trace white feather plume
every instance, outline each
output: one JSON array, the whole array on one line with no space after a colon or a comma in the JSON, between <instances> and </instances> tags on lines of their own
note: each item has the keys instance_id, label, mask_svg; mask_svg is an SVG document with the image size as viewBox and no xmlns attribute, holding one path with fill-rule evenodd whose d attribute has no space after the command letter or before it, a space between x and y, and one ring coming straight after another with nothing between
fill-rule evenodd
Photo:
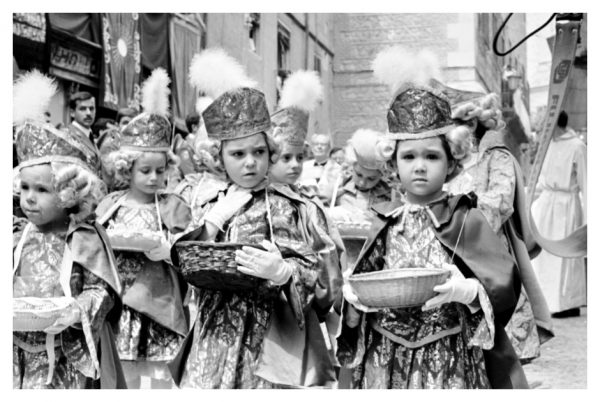
<instances>
[{"instance_id":1,"label":"white feather plume","mask_svg":"<svg viewBox=\"0 0 600 402\"><path fill-rule=\"evenodd\" d=\"M372 63L372 68L375 76L378 81L388 86L393 94L404 85L410 83L420 85L428 84L429 80L433 78L440 80L441 74L438 60L434 53L426 49L424 49L417 53L399 45L396 45L385 49L379 52Z\"/></svg>"},{"instance_id":2,"label":"white feather plume","mask_svg":"<svg viewBox=\"0 0 600 402\"><path fill-rule=\"evenodd\" d=\"M257 83L247 76L243 66L237 60L230 56L222 48L210 48L204 50L193 57L189 70L189 79L191 84L199 91L211 98L215 99L225 92L236 88L247 87L255 87Z\"/></svg>"},{"instance_id":3,"label":"white feather plume","mask_svg":"<svg viewBox=\"0 0 600 402\"><path fill-rule=\"evenodd\" d=\"M298 70L290 75L285 81L281 93L281 97L279 103L279 109L292 106L303 110L309 113L315 109L318 103L323 97L323 88L318 75L315 71Z\"/></svg>"},{"instance_id":4,"label":"white feather plume","mask_svg":"<svg viewBox=\"0 0 600 402\"><path fill-rule=\"evenodd\" d=\"M164 69L159 67L154 70L148 79L145 80L142 86L142 106L145 113L159 115L165 117L169 115L169 99L170 89L168 88L170 81L167 73Z\"/></svg>"},{"instance_id":5,"label":"white feather plume","mask_svg":"<svg viewBox=\"0 0 600 402\"><path fill-rule=\"evenodd\" d=\"M212 98L205 96L203 96L198 98L195 105L195 109L197 113L201 116L205 109L213 102Z\"/></svg>"},{"instance_id":6,"label":"white feather plume","mask_svg":"<svg viewBox=\"0 0 600 402\"><path fill-rule=\"evenodd\" d=\"M54 80L38 71L39 70L33 70L20 76L15 82L13 86L13 124L20 125L29 120L42 122L45 121L44 114L47 110L51 99L55 94L57 90L57 86Z\"/></svg>"}]
</instances>

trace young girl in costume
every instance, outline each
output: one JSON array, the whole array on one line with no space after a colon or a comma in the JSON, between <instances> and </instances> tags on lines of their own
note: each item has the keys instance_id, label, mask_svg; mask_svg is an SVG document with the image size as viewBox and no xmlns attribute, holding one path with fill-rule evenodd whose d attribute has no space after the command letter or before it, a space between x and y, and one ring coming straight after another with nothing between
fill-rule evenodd
<instances>
[{"instance_id":1,"label":"young girl in costume","mask_svg":"<svg viewBox=\"0 0 600 402\"><path fill-rule=\"evenodd\" d=\"M426 267L452 270L448 282L433 288L438 294L419 307L373 309L363 305L349 284L344 286L344 296L349 303L344 308L341 333L338 339L338 359L347 367L353 369L352 388L510 388L527 386L520 364L503 330L517 303L520 286L514 263L479 211L475 209L475 200L469 195L448 196L441 187L457 170L469 147L469 136L450 117L450 104L442 93L428 86L429 77L421 73L428 70L417 62L427 60L426 55L411 56L400 48L390 48L379 54L373 64L375 74L380 79L393 85L394 96L387 115L390 135L378 145L382 160L393 160L406 193L406 204L384 203L373 208L378 215L373 222L372 232L354 269L354 273L411 267Z\"/></svg>"},{"instance_id":2,"label":"young girl in costume","mask_svg":"<svg viewBox=\"0 0 600 402\"><path fill-rule=\"evenodd\" d=\"M172 128L166 117L168 112L168 89L169 79L165 71L159 68L155 70L142 87L142 104L144 112L132 119L122 131L119 150L108 154L108 168L115 178L115 185L122 190L111 193L101 202L96 211L99 222L106 227L116 252L119 273L124 289L123 299L124 307L119 323L117 346L129 387L134 388L146 387L148 379L152 388L171 388L172 381L166 362L175 356L188 329L188 314L182 303L187 287L170 264L169 251L173 236L183 231L190 222L189 208L179 196L161 193L165 183L165 176L176 164L176 158L170 150L169 143ZM145 245L136 242L141 238L152 242Z\"/></svg>"},{"instance_id":3,"label":"young girl in costume","mask_svg":"<svg viewBox=\"0 0 600 402\"><path fill-rule=\"evenodd\" d=\"M477 207L486 218L492 229L516 260L523 287L516 309L506 328L507 334L517 354L522 362L528 362L539 356L541 344L553 337L552 323L546 300L533 270L530 257L534 257L539 251L539 247L535 242L529 226L529 220L526 206L522 171L517 161L507 148L503 140L505 123L502 119L499 97L495 94L487 94L469 93L440 85L441 89L450 97L453 105L453 118L474 124L472 137L474 148L465 159L463 171L447 184L447 190L454 194L473 192L477 195Z\"/></svg>"},{"instance_id":4,"label":"young girl in costume","mask_svg":"<svg viewBox=\"0 0 600 402\"><path fill-rule=\"evenodd\" d=\"M20 77L14 87L14 119L17 126L16 148L20 163L15 169L15 187L20 199L20 206L28 221L24 228L14 233L13 308L18 309L57 303L62 306L61 313L53 324L42 331L32 331L24 324L17 324L13 333L13 388L19 388L125 388L118 358L114 352L114 342L111 325L115 325L120 311L120 287L113 256L103 229L95 224L92 213L94 208L104 191L104 185L96 175L97 156L68 134L44 122L43 114L56 90L56 83L35 70Z\"/></svg>"},{"instance_id":5,"label":"young girl in costume","mask_svg":"<svg viewBox=\"0 0 600 402\"><path fill-rule=\"evenodd\" d=\"M170 365L174 378L180 387L211 388L263 388L323 385L333 380L332 369L322 334L313 321L314 314L307 314L320 293L328 294L327 283L320 282L322 266L316 254L309 245L308 235L299 216L306 213L302 206L304 201L289 189L267 186L268 170L276 156L276 147L270 136L271 124L264 94L250 87L251 83L238 63L220 49L207 49L198 56L197 67L205 71L200 88L215 101L202 113L209 138L219 141L219 157L228 177L227 188L205 203L201 225L177 241L196 240L255 244L263 249L245 246L236 252L235 260L241 273L266 280L262 288L245 290L199 289L196 320L177 358Z\"/></svg>"}]
</instances>

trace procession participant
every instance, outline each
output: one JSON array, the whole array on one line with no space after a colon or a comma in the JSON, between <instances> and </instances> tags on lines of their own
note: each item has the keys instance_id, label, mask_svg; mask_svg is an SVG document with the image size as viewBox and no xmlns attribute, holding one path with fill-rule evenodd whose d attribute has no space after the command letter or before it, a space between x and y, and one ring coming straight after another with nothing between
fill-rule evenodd
<instances>
[{"instance_id":1,"label":"procession participant","mask_svg":"<svg viewBox=\"0 0 600 402\"><path fill-rule=\"evenodd\" d=\"M181 198L175 195L161 193L165 174L176 165L177 159L170 149L171 126L167 118L168 112L169 78L163 68L156 68L142 86L142 102L143 112L130 121L122 130L119 150L110 153L107 158L107 166L114 176L115 186L118 190L105 197L97 208L98 221L107 228L113 247L120 249L115 252L120 276L124 289L123 299L124 307L120 318L117 346L129 388L145 387L148 379L152 388L171 388L173 383L166 362L175 356L188 329L188 313L181 302L188 288L170 264L169 254L172 237L186 228L191 218L189 208ZM145 247L136 243L140 238L151 243Z\"/></svg>"},{"instance_id":2,"label":"procession participant","mask_svg":"<svg viewBox=\"0 0 600 402\"><path fill-rule=\"evenodd\" d=\"M554 133L545 157L531 210L532 216L538 227L540 233L549 238L563 238L586 222L587 173L586 146L572 129L568 127L568 114L561 110ZM552 255L544 250L531 262L547 300L550 311L556 318L575 316L580 315L580 307L586 305L586 266L583 258L563 258Z\"/></svg>"},{"instance_id":3,"label":"procession participant","mask_svg":"<svg viewBox=\"0 0 600 402\"><path fill-rule=\"evenodd\" d=\"M310 188L296 185L303 169L303 146L308 130L309 115L315 108L322 95L322 86L316 72L299 70L292 73L285 81L281 93L278 109L271 117L273 125L273 138L280 148L279 157L270 170L269 175L271 182L288 187L304 199L307 210L307 216L301 215L301 219L310 219L313 225L302 222L304 227L314 227L319 231L315 234L311 234L311 246L326 267L320 272L324 275L318 281L329 284L322 287L328 291L323 294L316 294L315 304L320 308L315 310L321 322L325 320L330 339L330 356L334 362L335 335L339 326L339 315L329 310L335 301L339 307L341 300L341 273L345 264L345 252L343 243L333 221L329 217L317 194ZM319 325L317 321L311 320L314 324Z\"/></svg>"},{"instance_id":4,"label":"procession participant","mask_svg":"<svg viewBox=\"0 0 600 402\"><path fill-rule=\"evenodd\" d=\"M15 84L13 93L14 121L17 126L16 145L20 163L15 170L15 183L21 206L28 223L14 234L13 307L52 303L64 306L55 322L42 331L23 331L20 327L13 332L13 388L19 388L124 388L125 384L116 353L112 331L118 320L121 306L120 295L121 289L112 252L103 229L93 221L93 207L104 193L104 184L93 174L96 155L67 133L58 130L43 120L43 113L56 91L56 85L52 79L35 70L21 76Z\"/></svg>"},{"instance_id":5,"label":"procession participant","mask_svg":"<svg viewBox=\"0 0 600 402\"><path fill-rule=\"evenodd\" d=\"M392 189L382 180L385 169L385 162L378 159L376 152L376 144L379 138L382 138L383 134L370 129L359 129L351 137L346 148L346 163L351 167L352 178L338 188L334 207L329 210L334 219L342 221L361 221L368 220L372 215L370 211L372 205L391 200Z\"/></svg>"},{"instance_id":6,"label":"procession participant","mask_svg":"<svg viewBox=\"0 0 600 402\"><path fill-rule=\"evenodd\" d=\"M494 94L467 94L444 86L444 93L455 95L456 104L453 110L453 118L472 123L471 136L474 146L472 151L466 156L463 171L455 178L447 184L447 190L454 195L473 191L477 196L477 208L482 212L494 232L499 236L506 248L514 257L519 268L519 273L523 286L516 309L505 330L522 364L540 356L540 345L553 337L552 324L546 301L531 265L530 256L539 252L539 247L534 241L529 227L522 173L518 163L504 143L503 138L504 124L498 96Z\"/></svg>"},{"instance_id":7,"label":"procession participant","mask_svg":"<svg viewBox=\"0 0 600 402\"><path fill-rule=\"evenodd\" d=\"M228 184L226 190L206 202L201 226L178 240L173 249L177 251L179 242L201 240L219 243L251 243L258 247L245 246L236 251L237 270L247 276L266 280L257 288L220 290L203 288L198 293L198 313L194 324L177 358L169 365L179 387L214 388L262 388L324 385L333 380L331 365L325 353L313 353L325 349L322 332L308 331L313 327L304 317L314 307L319 294L328 294L327 283L321 283L323 267L308 242L299 217L304 213L304 200L288 189L267 185L268 169L277 157L276 146L270 136L271 124L264 94L254 88L240 65L221 49L207 49L198 55L197 67L203 71L201 89L215 100L202 114L209 137L219 142L219 159L227 174ZM173 258L179 255L173 250Z\"/></svg>"},{"instance_id":8,"label":"procession participant","mask_svg":"<svg viewBox=\"0 0 600 402\"><path fill-rule=\"evenodd\" d=\"M362 305L350 285L344 285L344 296L349 303L344 310L341 335L338 339L338 359L354 371L352 387L357 388L501 388L527 387L523 371L503 329L516 306L520 285L514 262L475 205L475 200L469 195L450 196L442 190L443 184L456 174L469 148L469 139L451 118L449 102L443 94L427 85L428 55L409 55L399 46L382 51L373 62L374 73L379 80L389 83L395 93L387 114L389 134L378 146L382 158L394 161L406 193L406 203L383 203L373 208L378 214L370 236L355 267L354 273L411 267L429 267L452 270L448 282L433 288L438 294L419 307L372 309Z\"/></svg>"},{"instance_id":9,"label":"procession participant","mask_svg":"<svg viewBox=\"0 0 600 402\"><path fill-rule=\"evenodd\" d=\"M96 117L96 101L94 97L91 93L84 91L74 93L70 98L69 101L70 116L72 120L70 124L67 125L68 132L93 151L98 152L94 142L94 134L91 129Z\"/></svg>"},{"instance_id":10,"label":"procession participant","mask_svg":"<svg viewBox=\"0 0 600 402\"><path fill-rule=\"evenodd\" d=\"M299 180L302 186L313 187L324 204L329 206L335 186L343 179L341 166L333 160L329 158L329 152L331 148L331 139L329 134L321 133L313 133L309 140L310 148L314 158L303 162L303 167L301 176Z\"/></svg>"}]
</instances>

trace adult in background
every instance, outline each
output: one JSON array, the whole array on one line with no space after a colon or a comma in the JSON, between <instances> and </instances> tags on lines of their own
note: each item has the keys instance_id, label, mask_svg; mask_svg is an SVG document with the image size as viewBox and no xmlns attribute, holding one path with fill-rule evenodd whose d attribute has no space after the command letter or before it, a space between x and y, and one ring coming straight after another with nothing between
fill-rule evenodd
<instances>
[{"instance_id":1,"label":"adult in background","mask_svg":"<svg viewBox=\"0 0 600 402\"><path fill-rule=\"evenodd\" d=\"M586 222L587 169L586 146L572 129L567 127L568 117L567 112L561 111L549 146L535 191L535 200L532 205L532 216L538 227L541 234L551 239L557 239L565 237ZM532 262L534 270L537 276L551 312L557 318L580 315L580 306L586 305L586 266L583 258L562 258L551 254L543 250Z\"/></svg>"},{"instance_id":2,"label":"adult in background","mask_svg":"<svg viewBox=\"0 0 600 402\"><path fill-rule=\"evenodd\" d=\"M92 126L95 120L96 114L96 103L95 99L91 93L84 91L73 93L69 101L70 116L72 120L68 126L69 132L78 137L90 141L85 145L93 146L93 137Z\"/></svg>"},{"instance_id":3,"label":"adult in background","mask_svg":"<svg viewBox=\"0 0 600 402\"><path fill-rule=\"evenodd\" d=\"M338 180L342 180L340 176L342 171L341 166L336 162L329 158L329 153L331 149L331 139L328 134L316 133L310 137L310 146L314 159L307 160L303 164L303 171L299 180L301 185L309 187L315 187L319 197L326 206L330 204L334 189Z\"/></svg>"}]
</instances>

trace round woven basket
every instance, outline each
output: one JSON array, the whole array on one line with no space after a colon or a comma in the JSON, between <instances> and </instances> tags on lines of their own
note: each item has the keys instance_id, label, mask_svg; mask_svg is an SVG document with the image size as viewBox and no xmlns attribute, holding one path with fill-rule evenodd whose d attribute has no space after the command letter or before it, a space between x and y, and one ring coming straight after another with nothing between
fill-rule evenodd
<instances>
[{"instance_id":1,"label":"round woven basket","mask_svg":"<svg viewBox=\"0 0 600 402\"><path fill-rule=\"evenodd\" d=\"M235 260L235 252L244 246L248 246L263 249L260 245L239 243L219 243L196 241L182 241L174 244L179 263L175 265L185 280L196 287L215 290L245 290L254 289L266 285L266 280L241 273L237 269L238 265Z\"/></svg>"},{"instance_id":2,"label":"round woven basket","mask_svg":"<svg viewBox=\"0 0 600 402\"><path fill-rule=\"evenodd\" d=\"M423 304L438 293L432 289L438 285L444 283L450 275L450 271L438 268L403 268L397 269L384 270L353 275L349 277L349 281L361 303L368 307L391 308L402 308L418 306Z\"/></svg>"},{"instance_id":3,"label":"round woven basket","mask_svg":"<svg viewBox=\"0 0 600 402\"><path fill-rule=\"evenodd\" d=\"M42 331L50 326L62 315L63 311L70 307L74 299L70 297L42 298L27 297L13 298L13 331L20 331L29 332Z\"/></svg>"}]
</instances>

